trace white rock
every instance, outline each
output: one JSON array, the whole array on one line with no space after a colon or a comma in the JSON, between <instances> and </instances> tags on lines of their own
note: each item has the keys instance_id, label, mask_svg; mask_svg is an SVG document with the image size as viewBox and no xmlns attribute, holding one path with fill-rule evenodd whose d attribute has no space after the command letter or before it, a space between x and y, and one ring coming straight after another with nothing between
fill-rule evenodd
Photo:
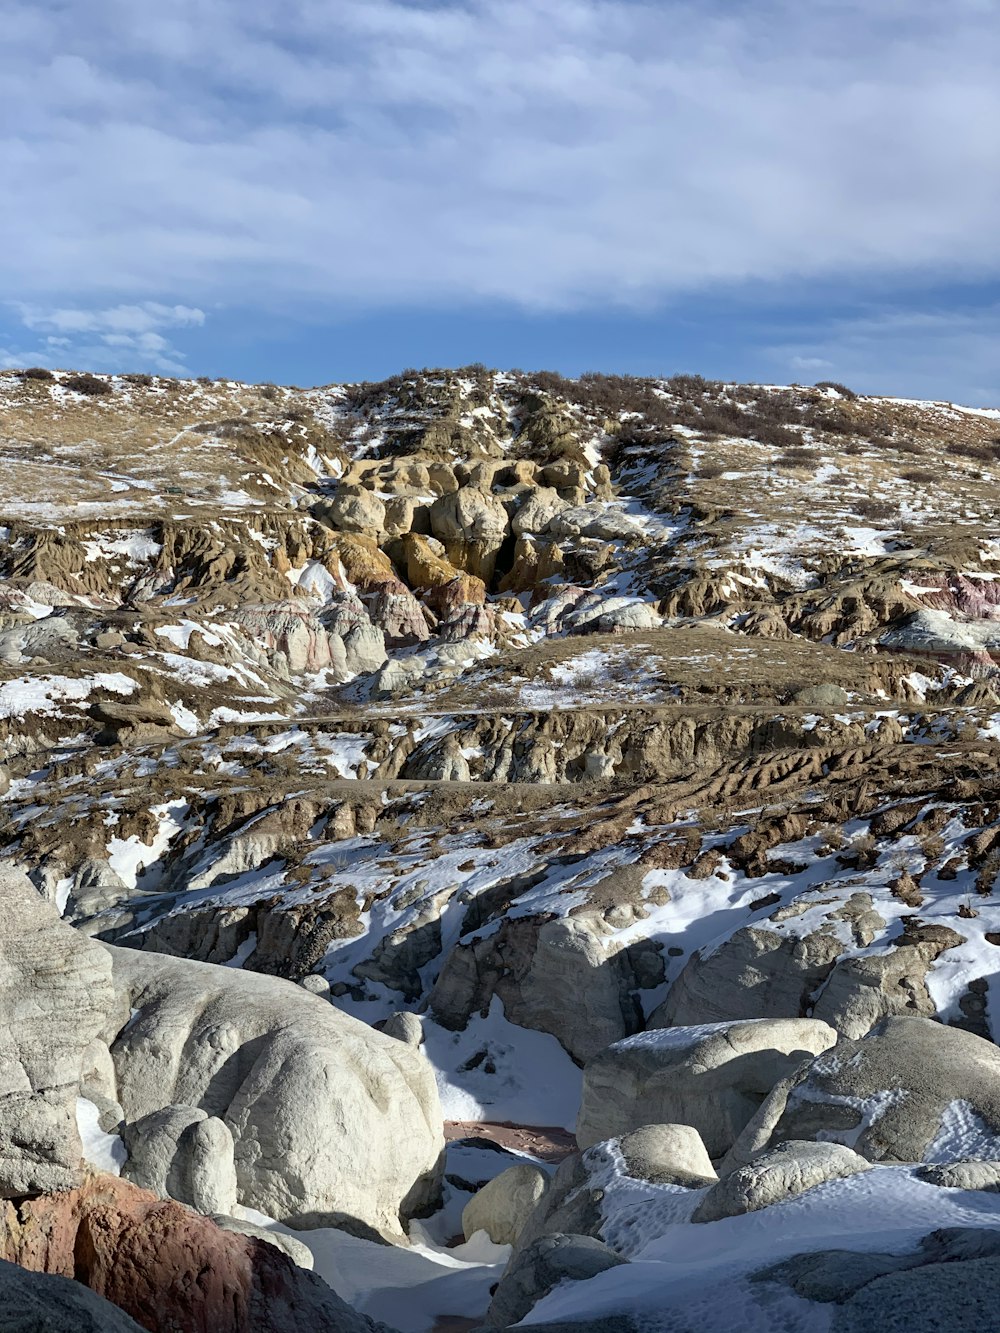
<instances>
[{"instance_id":1,"label":"white rock","mask_svg":"<svg viewBox=\"0 0 1000 1333\"><path fill-rule=\"evenodd\" d=\"M495 1244L513 1245L535 1207L545 1192L548 1184L548 1177L539 1167L525 1163L513 1166L497 1175L474 1194L461 1213L463 1232L467 1241L478 1231L485 1231Z\"/></svg>"},{"instance_id":2,"label":"white rock","mask_svg":"<svg viewBox=\"0 0 1000 1333\"><path fill-rule=\"evenodd\" d=\"M441 1114L432 1069L420 1053L369 1028L292 983L236 969L114 948L115 981L136 1013L112 1046L121 1101L130 1122L170 1103L194 1106L225 1121L233 1136L240 1203L295 1225L328 1225L351 1218L388 1234L400 1234L400 1218L436 1197L438 1164L443 1143Z\"/></svg>"}]
</instances>

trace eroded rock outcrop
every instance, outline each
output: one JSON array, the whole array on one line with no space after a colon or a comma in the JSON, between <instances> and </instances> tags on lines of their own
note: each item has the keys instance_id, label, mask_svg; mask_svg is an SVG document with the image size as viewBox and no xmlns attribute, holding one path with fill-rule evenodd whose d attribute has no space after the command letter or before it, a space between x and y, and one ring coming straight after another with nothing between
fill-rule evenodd
<instances>
[{"instance_id":1,"label":"eroded rock outcrop","mask_svg":"<svg viewBox=\"0 0 1000 1333\"><path fill-rule=\"evenodd\" d=\"M441 1116L432 1071L418 1051L365 1027L301 988L273 978L175 958L113 948L115 980L127 1022L111 1044L121 1102L130 1123L172 1104L196 1108L223 1121L232 1134L240 1203L296 1225L352 1224L399 1235L400 1217L424 1206L435 1195L441 1138Z\"/></svg>"},{"instance_id":2,"label":"eroded rock outcrop","mask_svg":"<svg viewBox=\"0 0 1000 1333\"><path fill-rule=\"evenodd\" d=\"M576 1133L582 1148L646 1125L675 1123L694 1125L712 1158L725 1154L782 1076L836 1043L836 1033L825 1024L814 1020L787 1019L650 1030L614 1044L587 1064Z\"/></svg>"},{"instance_id":3,"label":"eroded rock outcrop","mask_svg":"<svg viewBox=\"0 0 1000 1333\"><path fill-rule=\"evenodd\" d=\"M320 1333L375 1333L383 1328L352 1310L316 1275L300 1267L274 1245L224 1229L187 1208L110 1176L94 1175L72 1190L4 1205L0 1217L0 1256L29 1270L77 1280L82 1328L132 1329L138 1326L154 1333L298 1333L305 1328ZM127 1320L87 1299L87 1288L131 1317ZM103 1310L108 1322L87 1324L92 1311ZM53 1290L65 1297L67 1287L41 1283L36 1290ZM45 1323L25 1327L61 1329L62 1325Z\"/></svg>"},{"instance_id":4,"label":"eroded rock outcrop","mask_svg":"<svg viewBox=\"0 0 1000 1333\"><path fill-rule=\"evenodd\" d=\"M75 1116L85 1054L101 1033L114 1000L110 959L104 949L62 923L52 906L44 901L24 874L7 864L0 866L0 1011L4 1018L0 1033L0 1196L8 1198L72 1187L79 1179L82 1149Z\"/></svg>"},{"instance_id":5,"label":"eroded rock outcrop","mask_svg":"<svg viewBox=\"0 0 1000 1333\"><path fill-rule=\"evenodd\" d=\"M970 1033L923 1018L890 1017L881 1021L866 1038L841 1042L776 1086L734 1150L733 1160L755 1156L766 1147L792 1140L820 1139L845 1144L873 1162L946 1162L972 1156L994 1158L1000 1145L1000 1052L994 1044Z\"/></svg>"}]
</instances>

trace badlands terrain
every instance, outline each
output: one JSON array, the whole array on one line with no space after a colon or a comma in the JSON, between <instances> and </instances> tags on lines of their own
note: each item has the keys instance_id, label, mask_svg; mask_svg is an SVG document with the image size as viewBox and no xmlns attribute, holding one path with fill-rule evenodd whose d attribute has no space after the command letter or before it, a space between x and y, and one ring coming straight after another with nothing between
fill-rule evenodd
<instances>
[{"instance_id":1,"label":"badlands terrain","mask_svg":"<svg viewBox=\"0 0 1000 1333\"><path fill-rule=\"evenodd\" d=\"M0 1286L10 1328L442 1333L526 1326L597 1333L865 1333L991 1327L1000 1293L1000 412L855 395L843 386L785 387L491 371L474 366L322 388L12 371L0 373L0 1200Z\"/></svg>"}]
</instances>

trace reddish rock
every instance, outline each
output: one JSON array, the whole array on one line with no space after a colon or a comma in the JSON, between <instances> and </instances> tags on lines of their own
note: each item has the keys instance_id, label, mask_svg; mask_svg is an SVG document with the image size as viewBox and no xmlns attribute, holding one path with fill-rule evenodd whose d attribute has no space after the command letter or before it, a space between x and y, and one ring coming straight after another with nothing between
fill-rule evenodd
<instances>
[{"instance_id":1,"label":"reddish rock","mask_svg":"<svg viewBox=\"0 0 1000 1333\"><path fill-rule=\"evenodd\" d=\"M301 1333L369 1333L375 1325L349 1307L314 1274L296 1266L282 1251L262 1241L220 1229L209 1219L112 1176L94 1174L79 1189L4 1204L0 1219L0 1257L30 1270L74 1278L127 1313L151 1333Z\"/></svg>"}]
</instances>

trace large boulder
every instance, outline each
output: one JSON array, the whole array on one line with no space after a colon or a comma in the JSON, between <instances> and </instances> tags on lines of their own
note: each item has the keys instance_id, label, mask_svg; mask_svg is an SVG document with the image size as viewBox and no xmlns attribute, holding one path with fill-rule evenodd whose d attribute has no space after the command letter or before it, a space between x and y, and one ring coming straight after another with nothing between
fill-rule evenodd
<instances>
[{"instance_id":1,"label":"large boulder","mask_svg":"<svg viewBox=\"0 0 1000 1333\"><path fill-rule=\"evenodd\" d=\"M423 1207L436 1195L438 1162L443 1144L441 1113L432 1071L423 1055L343 1014L325 1000L283 980L219 966L112 947L115 976L127 1019L112 1046L121 1103L130 1122L169 1105L193 1106L225 1122L232 1135L240 1203L296 1226L346 1224L398 1236L401 1216Z\"/></svg>"},{"instance_id":2,"label":"large boulder","mask_svg":"<svg viewBox=\"0 0 1000 1333\"><path fill-rule=\"evenodd\" d=\"M610 1268L619 1266L626 1261L597 1239L582 1235L553 1234L544 1236L516 1254L504 1272L492 1300L485 1319L486 1326L503 1328L518 1324L533 1307L558 1284L574 1281L585 1281Z\"/></svg>"},{"instance_id":3,"label":"large boulder","mask_svg":"<svg viewBox=\"0 0 1000 1333\"><path fill-rule=\"evenodd\" d=\"M789 1140L821 1139L845 1144L872 1162L949 1162L971 1157L990 1159L1000 1156L1000 1050L990 1041L928 1019L891 1017L882 1021L866 1038L842 1042L775 1088L747 1133L754 1141L744 1145L743 1155Z\"/></svg>"},{"instance_id":4,"label":"large boulder","mask_svg":"<svg viewBox=\"0 0 1000 1333\"><path fill-rule=\"evenodd\" d=\"M936 1006L926 981L937 957L964 942L962 935L944 924L909 921L888 949L883 946L887 922L875 909L870 893L846 890L824 893L825 910L808 894L774 910L767 924L743 926L722 942L693 953L662 1005L650 1016L650 1027L698 1024L738 1019L794 1017L806 1013L833 1026L842 1035L854 1039L864 1036L880 1019L892 1015L935 1016ZM813 923L808 930L801 924L805 919Z\"/></svg>"},{"instance_id":5,"label":"large boulder","mask_svg":"<svg viewBox=\"0 0 1000 1333\"><path fill-rule=\"evenodd\" d=\"M685 1124L648 1124L620 1137L617 1143L626 1171L631 1177L661 1184L671 1184L694 1188L710 1185L719 1178L697 1129Z\"/></svg>"},{"instance_id":6,"label":"large boulder","mask_svg":"<svg viewBox=\"0 0 1000 1333\"><path fill-rule=\"evenodd\" d=\"M753 1274L751 1281L769 1294L771 1307L782 1286L788 1288L799 1300L804 1322L794 1327L829 1328L832 1333L975 1333L993 1326L1000 1293L1000 1233L993 1227L946 1227L923 1238L919 1248L904 1254L835 1250L801 1254Z\"/></svg>"},{"instance_id":7,"label":"large boulder","mask_svg":"<svg viewBox=\"0 0 1000 1333\"><path fill-rule=\"evenodd\" d=\"M478 1231L485 1231L495 1244L514 1244L524 1225L548 1186L548 1175L538 1167L529 1163L523 1163L511 1167L496 1176L477 1191L465 1206L462 1213L462 1228L467 1241Z\"/></svg>"},{"instance_id":8,"label":"large boulder","mask_svg":"<svg viewBox=\"0 0 1000 1333\"><path fill-rule=\"evenodd\" d=\"M833 1143L798 1142L793 1140L781 1144L728 1175L708 1190L692 1215L691 1222L710 1222L755 1211L786 1200L827 1181L844 1178L872 1168L870 1163L847 1147Z\"/></svg>"},{"instance_id":9,"label":"large boulder","mask_svg":"<svg viewBox=\"0 0 1000 1333\"><path fill-rule=\"evenodd\" d=\"M541 534L546 532L554 517L568 506L553 487L539 487L532 490L527 494L512 520L512 530L518 536L529 534Z\"/></svg>"},{"instance_id":10,"label":"large boulder","mask_svg":"<svg viewBox=\"0 0 1000 1333\"><path fill-rule=\"evenodd\" d=\"M582 1101L577 1126L577 1141L584 1147L649 1124L684 1124L696 1127L711 1158L719 1157L728 1150L778 1081L805 1061L834 1045L837 1034L826 1024L808 1018L727 1023L647 1031L619 1041L590 1061L585 1068Z\"/></svg>"},{"instance_id":11,"label":"large boulder","mask_svg":"<svg viewBox=\"0 0 1000 1333\"><path fill-rule=\"evenodd\" d=\"M508 529L508 518L506 510L498 498L470 486L465 486L436 500L430 510L430 522L434 535L447 545L454 542L478 543L488 547L500 546Z\"/></svg>"},{"instance_id":12,"label":"large boulder","mask_svg":"<svg viewBox=\"0 0 1000 1333\"><path fill-rule=\"evenodd\" d=\"M488 1011L493 994L502 1000L507 1018L518 1025L553 1034L576 1061L585 1062L641 1025L641 1010L635 994L640 985L656 983L639 973L648 959L643 950L623 947L620 936L601 910L584 910L570 916L504 918L497 929L459 942L449 953L429 999L434 1018L451 1029L462 1029L474 1013Z\"/></svg>"},{"instance_id":13,"label":"large boulder","mask_svg":"<svg viewBox=\"0 0 1000 1333\"><path fill-rule=\"evenodd\" d=\"M0 866L0 896L4 906L0 925L0 1198L71 1188L78 1182L82 1151L76 1116L84 1060L101 1032L114 1001L110 960L104 948L65 925L52 905L44 901L27 877L13 866Z\"/></svg>"},{"instance_id":14,"label":"large boulder","mask_svg":"<svg viewBox=\"0 0 1000 1333\"><path fill-rule=\"evenodd\" d=\"M472 486L464 486L456 491L442 496L430 507L429 520L434 536L443 542L448 560L457 567L489 583L492 579L496 565L497 554L507 534L509 521L506 509L499 499Z\"/></svg>"},{"instance_id":15,"label":"large boulder","mask_svg":"<svg viewBox=\"0 0 1000 1333\"><path fill-rule=\"evenodd\" d=\"M341 484L333 499L326 508L324 516L332 527L342 532L378 535L382 532L385 523L386 507L384 501L372 491L360 485Z\"/></svg>"},{"instance_id":16,"label":"large boulder","mask_svg":"<svg viewBox=\"0 0 1000 1333\"><path fill-rule=\"evenodd\" d=\"M176 1202L164 1200L114 1176L93 1175L77 1189L0 1206L0 1257L36 1271L74 1278L83 1319L65 1324L66 1332L79 1328L122 1332L140 1326L150 1333L273 1333L389 1333L349 1307L319 1277L294 1263L276 1244L225 1229ZM60 1321L10 1324L6 1304L0 1326L32 1333L63 1333ZM118 1320L115 1311L87 1297L93 1292L129 1315ZM65 1286L34 1281L35 1290L67 1291ZM97 1310L107 1322L85 1322Z\"/></svg>"},{"instance_id":17,"label":"large boulder","mask_svg":"<svg viewBox=\"0 0 1000 1333\"><path fill-rule=\"evenodd\" d=\"M109 1302L71 1278L28 1271L15 1264L0 1260L0 1305L3 1311L2 1326L4 1333L142 1333L143 1326Z\"/></svg>"}]
</instances>

